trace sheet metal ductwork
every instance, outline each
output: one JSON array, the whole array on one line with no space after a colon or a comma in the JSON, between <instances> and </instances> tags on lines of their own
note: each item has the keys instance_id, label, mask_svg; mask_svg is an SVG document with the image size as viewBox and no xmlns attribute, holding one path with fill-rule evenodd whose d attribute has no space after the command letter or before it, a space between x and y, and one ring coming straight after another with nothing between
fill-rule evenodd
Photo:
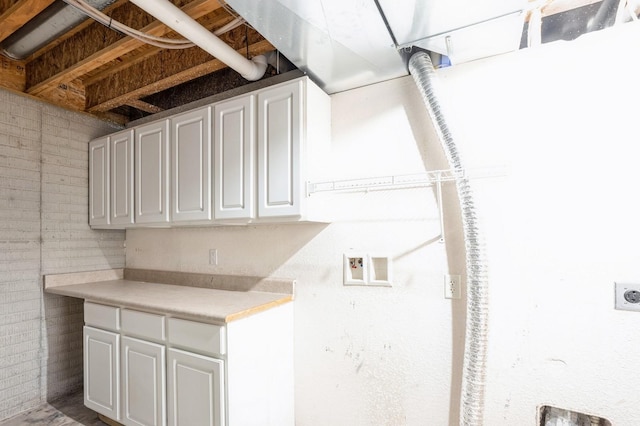
<instances>
[{"instance_id":1,"label":"sheet metal ductwork","mask_svg":"<svg viewBox=\"0 0 640 426\"><path fill-rule=\"evenodd\" d=\"M519 49L527 0L493 0L489 2L479 2L475 0L322 0L316 1L276 0L227 0L228 4L300 69L305 72L329 94L402 76L408 75L406 63L397 50L414 46L444 55L455 64Z\"/></svg>"}]
</instances>

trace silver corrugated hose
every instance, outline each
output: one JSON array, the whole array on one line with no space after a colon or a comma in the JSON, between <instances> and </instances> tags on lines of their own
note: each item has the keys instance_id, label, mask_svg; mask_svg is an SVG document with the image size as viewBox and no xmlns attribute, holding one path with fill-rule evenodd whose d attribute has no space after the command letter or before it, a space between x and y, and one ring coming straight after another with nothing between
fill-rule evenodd
<instances>
[{"instance_id":1,"label":"silver corrugated hose","mask_svg":"<svg viewBox=\"0 0 640 426\"><path fill-rule=\"evenodd\" d=\"M476 212L470 184L463 170L458 151L438 100L437 85L438 78L430 57L426 52L421 51L412 55L409 61L409 70L420 91L450 165L456 176L456 185L461 206L466 252L467 286L467 310L465 348L463 366L460 425L465 426L481 426L483 422L485 377L488 325L488 290L487 267L484 251L484 246L481 241Z\"/></svg>"}]
</instances>

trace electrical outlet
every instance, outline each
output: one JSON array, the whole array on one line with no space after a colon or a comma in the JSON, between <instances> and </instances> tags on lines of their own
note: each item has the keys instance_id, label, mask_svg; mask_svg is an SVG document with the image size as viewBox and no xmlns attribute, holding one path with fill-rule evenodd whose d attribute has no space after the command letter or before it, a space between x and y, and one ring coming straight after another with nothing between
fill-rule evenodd
<instances>
[{"instance_id":1,"label":"electrical outlet","mask_svg":"<svg viewBox=\"0 0 640 426\"><path fill-rule=\"evenodd\" d=\"M640 284L619 283L615 282L615 309L633 311L640 311Z\"/></svg>"},{"instance_id":2,"label":"electrical outlet","mask_svg":"<svg viewBox=\"0 0 640 426\"><path fill-rule=\"evenodd\" d=\"M217 249L210 249L209 252L209 264L215 266L218 264L218 258Z\"/></svg>"},{"instance_id":3,"label":"electrical outlet","mask_svg":"<svg viewBox=\"0 0 640 426\"><path fill-rule=\"evenodd\" d=\"M461 279L460 275L454 275L446 274L444 281L445 289L444 287L445 299L461 299Z\"/></svg>"}]
</instances>

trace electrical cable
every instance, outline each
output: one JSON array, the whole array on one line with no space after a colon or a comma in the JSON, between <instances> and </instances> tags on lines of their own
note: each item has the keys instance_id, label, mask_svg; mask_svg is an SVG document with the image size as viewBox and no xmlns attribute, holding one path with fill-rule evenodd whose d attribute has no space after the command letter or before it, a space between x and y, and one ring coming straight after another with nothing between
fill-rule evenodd
<instances>
[{"instance_id":1,"label":"electrical cable","mask_svg":"<svg viewBox=\"0 0 640 426\"><path fill-rule=\"evenodd\" d=\"M110 17L87 3L83 0L63 0L68 4L74 7L96 21L114 30L148 44L165 49L184 49L193 47L196 45L187 39L175 39L164 37L160 37L145 33L130 27ZM243 18L235 17L232 21L212 33L217 36L236 28L244 23Z\"/></svg>"}]
</instances>

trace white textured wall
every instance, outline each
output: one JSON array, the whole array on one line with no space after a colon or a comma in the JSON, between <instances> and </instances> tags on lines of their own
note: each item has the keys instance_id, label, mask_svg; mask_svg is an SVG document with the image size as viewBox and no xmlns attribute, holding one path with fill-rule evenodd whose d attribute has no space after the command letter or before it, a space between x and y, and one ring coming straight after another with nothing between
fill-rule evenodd
<instances>
[{"instance_id":1,"label":"white textured wall","mask_svg":"<svg viewBox=\"0 0 640 426\"><path fill-rule=\"evenodd\" d=\"M640 30L634 23L617 30L598 33L571 43L560 43L442 70L443 90L468 168L506 166L507 177L476 181L479 211L488 241L491 279L491 321L485 425L496 426L534 426L538 405L548 404L604 416L617 426L640 425L637 407L640 378L636 332L640 314L613 310L613 281L639 281L638 267L640 263L637 186L640 178L635 101L638 97ZM133 267L297 277L296 324L296 418L299 426L350 425L457 425L463 304L443 299L442 277L445 272L463 272L458 214L452 194L447 194L448 251L437 243L438 225L433 191L429 189L329 196L321 199L334 210L335 220L329 225L274 225L250 227L127 231L127 265ZM334 95L332 155L335 178L362 177L425 170L445 167L409 77ZM387 253L394 259L395 286L391 289L342 287L341 254L350 250ZM209 248L219 249L220 266L212 269L206 264Z\"/></svg>"},{"instance_id":2,"label":"white textured wall","mask_svg":"<svg viewBox=\"0 0 640 426\"><path fill-rule=\"evenodd\" d=\"M88 227L88 140L114 130L96 119L62 110L6 91L0 91L0 420L37 405L45 399L51 399L78 389L82 384L82 301L42 293L41 286L43 274L122 267L124 263L123 232L90 231Z\"/></svg>"},{"instance_id":3,"label":"white textured wall","mask_svg":"<svg viewBox=\"0 0 640 426\"><path fill-rule=\"evenodd\" d=\"M451 119L456 122L468 166L507 164L509 176L498 181L479 181L478 200L488 239L491 280L491 321L486 420L487 425L533 425L538 405L547 404L603 416L617 426L639 426L640 370L635 367L640 357L640 346L635 331L640 323L640 313L613 310L614 281L640 282L640 234L638 185L640 181L640 147L637 134L640 63L640 25L627 23L621 28L592 34L570 43L564 42L447 69L442 73Z\"/></svg>"},{"instance_id":4,"label":"white textured wall","mask_svg":"<svg viewBox=\"0 0 640 426\"><path fill-rule=\"evenodd\" d=\"M454 273L462 273L459 234L453 230L450 236L450 258L439 241L439 224L433 188L334 195L314 195L314 200L329 207L334 219L330 225L312 224L180 229L144 229L127 231L127 267L293 277L298 280L295 305L296 417L298 426L351 425L447 425L450 420L450 406L458 407L459 371L452 375L452 358L459 362L462 340L461 314L452 325L452 306L459 310L463 303L443 299L443 276L450 267ZM441 152L422 113L421 100L411 79L401 79L332 96L333 134L331 160L335 178L371 177L424 171L423 155L430 169L446 168ZM394 284L392 288L346 287L342 286L342 254L351 251L390 256L393 261ZM218 248L219 267L208 266L209 248ZM447 186L448 200L455 212L456 201ZM458 230L458 223L452 218L451 226Z\"/></svg>"}]
</instances>

